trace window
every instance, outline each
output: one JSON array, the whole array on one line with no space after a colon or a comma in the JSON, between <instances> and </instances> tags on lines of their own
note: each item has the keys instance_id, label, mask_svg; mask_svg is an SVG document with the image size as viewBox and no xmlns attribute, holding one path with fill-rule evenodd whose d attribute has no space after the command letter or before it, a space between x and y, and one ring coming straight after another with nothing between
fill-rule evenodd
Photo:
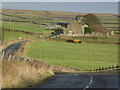
<instances>
[{"instance_id":1,"label":"window","mask_svg":"<svg viewBox=\"0 0 120 90\"><path fill-rule=\"evenodd\" d=\"M79 32L80 31L75 32L78 34Z\"/></svg>"}]
</instances>

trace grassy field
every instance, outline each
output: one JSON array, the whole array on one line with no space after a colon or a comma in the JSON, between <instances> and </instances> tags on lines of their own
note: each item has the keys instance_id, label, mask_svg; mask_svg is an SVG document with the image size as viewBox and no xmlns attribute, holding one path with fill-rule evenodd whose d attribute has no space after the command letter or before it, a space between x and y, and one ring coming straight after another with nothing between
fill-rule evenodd
<instances>
[{"instance_id":1,"label":"grassy field","mask_svg":"<svg viewBox=\"0 0 120 90\"><path fill-rule=\"evenodd\" d=\"M47 33L48 32L52 31L51 30L50 26L51 27L55 27L57 22L65 22L66 18L57 18L57 19L52 17L48 17L50 16L46 14L49 12L44 12L44 11L41 13L42 12L32 13L32 11L16 10L18 11L14 10L3 10L2 15L1 13L2 17L2 20L0 22L2 22L2 26L0 26L1 28L15 30L19 30L29 32L40 33L44 33L45 35L43 36L48 36ZM14 32L4 31L3 29L3 42L6 42L7 41L19 39L19 37L25 38L29 37L33 37L33 35L29 35L22 33L18 32ZM68 20L68 22L73 22L73 20ZM43 25L42 27L42 24L46 24L46 26ZM69 17L68 19L70 19ZM10 21L11 19L11 23ZM41 14L38 14L39 13ZM43 14L45 15L42 15Z\"/></svg>"},{"instance_id":2,"label":"grassy field","mask_svg":"<svg viewBox=\"0 0 120 90\"><path fill-rule=\"evenodd\" d=\"M17 16L13 15L12 16L5 16L5 15L2 15L2 19L4 19L4 20L10 20L10 19L15 21L29 21L30 22L30 19L24 19L25 17L22 18L19 18L19 16L21 16L22 17L21 15L17 15ZM17 17L18 16L18 17ZM27 17L26 17L27 18Z\"/></svg>"},{"instance_id":3,"label":"grassy field","mask_svg":"<svg viewBox=\"0 0 120 90\"><path fill-rule=\"evenodd\" d=\"M21 30L25 31L38 33L43 32L50 30L50 29L45 28L41 27L38 27L38 26L31 23L15 22L11 22L11 25L10 22L4 21L3 20L2 24L3 22L2 27L6 29L11 29L9 28L17 30Z\"/></svg>"},{"instance_id":4,"label":"grassy field","mask_svg":"<svg viewBox=\"0 0 120 90\"><path fill-rule=\"evenodd\" d=\"M23 40L25 38L29 38L34 37L34 35L30 35L19 32L5 31L3 31L2 34L2 39L3 43L9 41L14 40L18 40L20 36Z\"/></svg>"},{"instance_id":5,"label":"grassy field","mask_svg":"<svg viewBox=\"0 0 120 90\"><path fill-rule=\"evenodd\" d=\"M30 43L30 44L27 48L27 56L28 56L42 60L54 65L65 66L69 66L74 68L87 69L102 67L102 66L105 67L112 65L116 65L118 61L118 46L116 45L97 44L77 44L64 42L50 41L41 41L43 42L37 41L39 42L34 42Z\"/></svg>"},{"instance_id":6,"label":"grassy field","mask_svg":"<svg viewBox=\"0 0 120 90\"><path fill-rule=\"evenodd\" d=\"M40 32L42 28L43 30L47 29L39 26L42 24L47 24L49 26L54 26L58 23L56 22L67 22L71 23L69 22L74 22L74 20L70 18L65 16L66 17L61 16L63 17L57 17L59 16L53 17L51 17L51 15L49 11L48 12L44 11L43 12L42 14L40 11L37 13L32 13L32 12L31 10L28 14L28 11L27 11L23 13L21 13L25 10L23 10L19 12L19 10L14 12L15 11L9 12L12 10L8 10L7 13L5 9L5 12L3 9L3 12L2 19L5 21L6 19L7 21L2 24L6 23L4 24L6 25L5 28L9 28L7 27L11 28L10 27L9 19L10 20L15 22L11 22L13 23L12 26L14 29L18 29L21 28L23 30L31 29L35 31L33 32ZM28 21L26 23L24 22L23 26L22 24L21 26L21 21L23 24L23 21ZM30 22L33 21L34 23L34 24ZM17 26L15 25L18 24ZM41 14L38 14L39 13ZM43 14L45 15L42 15ZM6 24L7 23L7 26ZM25 28L26 27L28 28Z\"/></svg>"},{"instance_id":7,"label":"grassy field","mask_svg":"<svg viewBox=\"0 0 120 90\"><path fill-rule=\"evenodd\" d=\"M118 43L118 37L116 36L112 36L114 37L99 37L95 38L89 37L73 37L73 39L78 39L84 42L103 42L114 43Z\"/></svg>"},{"instance_id":8,"label":"grassy field","mask_svg":"<svg viewBox=\"0 0 120 90\"><path fill-rule=\"evenodd\" d=\"M104 27L117 27L115 28L109 28L112 30L118 30L117 26L118 27L119 26L118 23L119 20L117 16L111 15L113 16L98 16L98 18L99 18L101 22ZM107 23L107 24L106 25L106 23Z\"/></svg>"}]
</instances>

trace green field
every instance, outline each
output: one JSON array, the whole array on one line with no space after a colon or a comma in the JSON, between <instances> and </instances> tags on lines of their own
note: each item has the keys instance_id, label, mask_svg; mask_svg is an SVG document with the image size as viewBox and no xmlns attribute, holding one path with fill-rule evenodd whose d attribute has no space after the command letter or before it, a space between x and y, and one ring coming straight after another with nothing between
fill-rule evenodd
<instances>
[{"instance_id":1,"label":"green field","mask_svg":"<svg viewBox=\"0 0 120 90\"><path fill-rule=\"evenodd\" d=\"M39 42L41 41L37 42L32 42L31 41L30 46L27 47L27 56L42 60L51 64L63 66L69 66L75 68L87 69L110 66L111 65L115 65L117 64L118 56L118 47L117 45L99 44L90 44L86 43L78 44L70 43L59 41L45 41ZM66 14L62 14L49 12L48 11L40 12L24 11L19 11L18 13L18 10L14 11L10 10L4 10L2 16L2 22L2 28L14 30L20 30L30 32L41 33L45 32L46 33L51 31L52 30L51 27L55 27L57 24L57 22L67 22L71 23L75 22L74 18L77 16L70 17L65 15L68 15ZM6 42L12 40L18 40L20 36L22 39L27 38L31 39L32 38L37 37L39 36L25 34L25 33L9 31L4 31L3 29L3 42ZM78 39L82 41L83 42L107 42L118 43L118 38L117 36L115 37L101 37L93 38L77 37L73 37L73 39ZM103 26L108 27L118 27L118 18L114 15L110 16L98 16ZM49 35L50 33L43 35L44 37ZM117 30L117 28L110 28L112 29ZM10 21L11 19L11 23Z\"/></svg>"},{"instance_id":2,"label":"green field","mask_svg":"<svg viewBox=\"0 0 120 90\"><path fill-rule=\"evenodd\" d=\"M29 19L25 19L16 17L13 15L13 17L9 16L2 15L2 19L7 20L11 20L9 19L16 21L29 21L30 23L30 20Z\"/></svg>"},{"instance_id":3,"label":"green field","mask_svg":"<svg viewBox=\"0 0 120 90\"><path fill-rule=\"evenodd\" d=\"M38 41L36 42L32 42L27 48L27 56L29 56L49 63L54 65L65 66L69 66L74 68L87 69L102 67L102 66L105 67L112 65L116 65L118 61L118 46L116 45L97 44L77 44L64 42L52 41Z\"/></svg>"},{"instance_id":4,"label":"green field","mask_svg":"<svg viewBox=\"0 0 120 90\"><path fill-rule=\"evenodd\" d=\"M34 36L35 35L30 35L19 32L5 31L3 31L2 34L2 39L3 43L9 41L14 40L18 40L20 36L21 38L22 36L22 39L26 38L30 38Z\"/></svg>"},{"instance_id":5,"label":"green field","mask_svg":"<svg viewBox=\"0 0 120 90\"><path fill-rule=\"evenodd\" d=\"M62 18L57 18L57 19L52 17L48 17L34 14L35 13L28 13L30 14L24 13L25 14L20 14L16 13L18 14L12 12L10 13L11 12L4 13L6 12L2 12L5 14L2 15L3 23L3 27L9 29L9 28L19 30L27 31L31 32L35 32L39 33L37 32L42 32L46 31L51 30L50 27L54 27L56 26L58 22L67 22L72 23L70 22L74 22L76 21L69 19L71 18L64 18L60 17ZM46 24L46 26L43 25L42 27L42 24ZM10 21L11 19L11 23L10 25ZM6 20L8 21L5 21Z\"/></svg>"},{"instance_id":6,"label":"green field","mask_svg":"<svg viewBox=\"0 0 120 90\"><path fill-rule=\"evenodd\" d=\"M25 31L38 33L43 32L51 30L50 29L39 27L38 26L31 23L15 22L11 22L11 25L10 22L4 21L3 20L2 24L3 22L2 27L6 29L10 29L10 28L14 30L21 30Z\"/></svg>"},{"instance_id":7,"label":"green field","mask_svg":"<svg viewBox=\"0 0 120 90\"><path fill-rule=\"evenodd\" d=\"M113 36L111 37L99 37L95 38L89 37L73 37L73 39L77 39L82 41L83 42L103 42L114 43L118 43L118 36Z\"/></svg>"},{"instance_id":8,"label":"green field","mask_svg":"<svg viewBox=\"0 0 120 90\"><path fill-rule=\"evenodd\" d=\"M114 30L118 30L117 26L118 27L119 27L118 22L119 22L119 18L117 16L113 15L111 16L98 16L98 17L100 20L103 26L107 28L108 27L117 27L115 28L109 28L107 29ZM106 24L105 25L105 23L106 23Z\"/></svg>"},{"instance_id":9,"label":"green field","mask_svg":"<svg viewBox=\"0 0 120 90\"><path fill-rule=\"evenodd\" d=\"M45 23L54 24L54 25L58 22L66 22L66 21L70 23L70 22L74 22L74 20L72 20L68 17L69 18L63 18L65 17L61 18L63 17L59 18L55 18L51 17L44 15L46 16L41 15L37 15L31 12L32 13L27 14L27 12L23 14L17 14L12 12L6 12L8 13L4 12L2 12L6 15L2 15L2 18L6 20L10 20L10 19L14 21L30 21L28 22L34 21L36 23L41 24ZM14 13L12 14L11 13ZM27 19L24 19L25 18Z\"/></svg>"},{"instance_id":10,"label":"green field","mask_svg":"<svg viewBox=\"0 0 120 90\"><path fill-rule=\"evenodd\" d=\"M17 11L15 12L12 11L12 12L7 11L7 12L4 11L2 15L1 13L2 17L2 21L1 19L0 23L2 23L2 25L0 27L5 29L18 30L29 32L39 33L43 33L43 35L44 37L49 35L49 33L51 30L50 26L51 27L55 27L57 22L65 22L65 20L63 19L54 20L54 18L43 16L32 13L33 12L29 13L25 12L26 13L18 13ZM19 32L15 32L11 31L12 32L7 31L3 31L3 42L9 41L11 40L15 40L19 39L19 37L25 38L29 37L33 37L33 35L28 35L24 33ZM43 25L42 27L42 24L45 24L45 26ZM71 22L71 21L74 22L71 20L68 21Z\"/></svg>"}]
</instances>

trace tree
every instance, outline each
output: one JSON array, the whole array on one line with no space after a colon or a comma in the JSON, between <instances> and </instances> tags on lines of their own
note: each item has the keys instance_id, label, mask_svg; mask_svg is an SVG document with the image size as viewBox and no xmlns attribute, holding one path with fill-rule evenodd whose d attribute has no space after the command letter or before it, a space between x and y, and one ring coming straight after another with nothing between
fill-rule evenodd
<instances>
[{"instance_id":1,"label":"tree","mask_svg":"<svg viewBox=\"0 0 120 90\"><path fill-rule=\"evenodd\" d=\"M96 16L93 14L88 14L84 16L83 19L83 20L85 23L86 24L91 28L93 28L91 29L95 32L104 32L105 29L102 25L100 21L97 16Z\"/></svg>"},{"instance_id":2,"label":"tree","mask_svg":"<svg viewBox=\"0 0 120 90\"><path fill-rule=\"evenodd\" d=\"M84 35L85 34L91 34L92 33L92 29L89 27L85 27Z\"/></svg>"}]
</instances>

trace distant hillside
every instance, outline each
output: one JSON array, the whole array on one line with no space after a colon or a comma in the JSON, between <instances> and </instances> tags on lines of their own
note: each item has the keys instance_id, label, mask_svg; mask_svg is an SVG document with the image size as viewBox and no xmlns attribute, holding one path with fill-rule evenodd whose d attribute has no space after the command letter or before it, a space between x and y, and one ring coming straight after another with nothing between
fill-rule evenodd
<instances>
[{"instance_id":1,"label":"distant hillside","mask_svg":"<svg viewBox=\"0 0 120 90\"><path fill-rule=\"evenodd\" d=\"M19 21L34 22L32 23L37 24L50 23L51 26L53 24L54 25L58 22L74 22L75 17L79 15L83 16L88 14L88 13L72 12L56 11L48 11L42 10L44 11L32 10L24 10L8 9L3 9L2 12L3 16L2 14L3 19L8 20L10 19L8 18L12 18L12 20L17 21L15 20ZM119 26L118 25L118 15L112 14L108 14L92 13L99 18L102 25L103 26L107 28L109 30L118 30Z\"/></svg>"},{"instance_id":2,"label":"distant hillside","mask_svg":"<svg viewBox=\"0 0 120 90\"><path fill-rule=\"evenodd\" d=\"M58 16L56 17L61 16L65 17L63 16L75 17L77 15L85 15L89 13L87 13L73 12L57 11L50 11L42 10L44 11L34 10L24 10L10 9L3 9L2 11L5 13L12 13L10 14L16 13L17 15L17 13L21 14L28 13L26 14L31 14L31 13L35 15L43 15L48 16L46 15L53 16ZM97 16L113 16L111 14L107 14L93 13Z\"/></svg>"}]
</instances>

